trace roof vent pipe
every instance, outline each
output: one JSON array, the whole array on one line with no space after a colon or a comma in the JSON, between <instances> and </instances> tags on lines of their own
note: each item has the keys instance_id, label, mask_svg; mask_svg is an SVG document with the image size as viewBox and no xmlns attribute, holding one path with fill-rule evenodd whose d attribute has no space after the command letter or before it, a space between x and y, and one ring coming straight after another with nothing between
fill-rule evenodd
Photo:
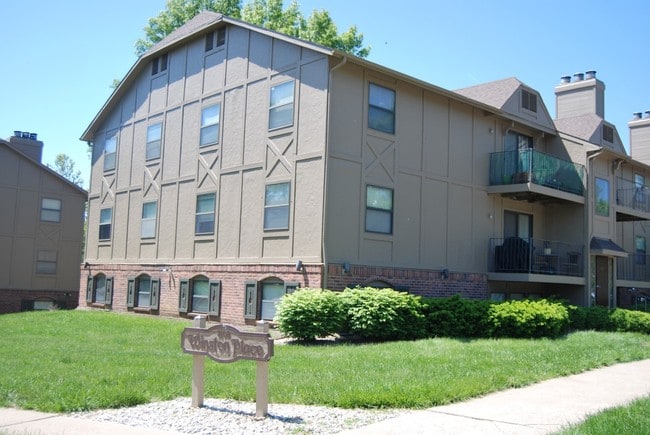
<instances>
[{"instance_id":1,"label":"roof vent pipe","mask_svg":"<svg viewBox=\"0 0 650 435\"><path fill-rule=\"evenodd\" d=\"M642 112L635 112L634 111L632 120L638 120L642 119Z\"/></svg>"},{"instance_id":2,"label":"roof vent pipe","mask_svg":"<svg viewBox=\"0 0 650 435\"><path fill-rule=\"evenodd\" d=\"M585 79L595 79L596 77L596 71L594 70L590 70L592 71L587 71L585 74Z\"/></svg>"},{"instance_id":3,"label":"roof vent pipe","mask_svg":"<svg viewBox=\"0 0 650 435\"><path fill-rule=\"evenodd\" d=\"M578 82L584 80L584 74L582 73L575 73L573 76L573 80L574 82Z\"/></svg>"},{"instance_id":4,"label":"roof vent pipe","mask_svg":"<svg viewBox=\"0 0 650 435\"><path fill-rule=\"evenodd\" d=\"M644 119L650 119L650 111L645 111L644 114Z\"/></svg>"},{"instance_id":5,"label":"roof vent pipe","mask_svg":"<svg viewBox=\"0 0 650 435\"><path fill-rule=\"evenodd\" d=\"M571 79L571 76L563 76L562 75L560 84L565 84L570 83Z\"/></svg>"}]
</instances>

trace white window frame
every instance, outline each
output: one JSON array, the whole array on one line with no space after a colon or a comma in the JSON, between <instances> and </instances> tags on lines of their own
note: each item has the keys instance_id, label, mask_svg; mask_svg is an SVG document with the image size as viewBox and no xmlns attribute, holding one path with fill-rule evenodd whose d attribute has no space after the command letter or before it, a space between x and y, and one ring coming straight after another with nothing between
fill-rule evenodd
<instances>
[{"instance_id":1,"label":"white window frame","mask_svg":"<svg viewBox=\"0 0 650 435\"><path fill-rule=\"evenodd\" d=\"M60 223L61 221L62 202L60 199L48 198L42 198L41 205L41 209L40 220L46 222Z\"/></svg>"},{"instance_id":2,"label":"white window frame","mask_svg":"<svg viewBox=\"0 0 650 435\"><path fill-rule=\"evenodd\" d=\"M204 147L217 144L219 143L220 128L221 104L219 103L214 104L203 107L201 113L201 123L199 145L200 147ZM207 133L213 131L211 130L216 128L216 138L213 140L206 139ZM206 111L216 108L216 116L209 117L208 119Z\"/></svg>"},{"instance_id":3,"label":"white window frame","mask_svg":"<svg viewBox=\"0 0 650 435\"><path fill-rule=\"evenodd\" d=\"M107 135L104 146L103 159L104 157L103 166L103 171L110 171L115 170L116 164L116 158L118 142L118 136L117 132L110 135Z\"/></svg>"},{"instance_id":4,"label":"white window frame","mask_svg":"<svg viewBox=\"0 0 650 435\"><path fill-rule=\"evenodd\" d=\"M292 126L294 122L295 109L294 105L295 99L295 80L293 79L271 86L270 90L269 109L269 113L268 130L274 130L291 126ZM283 110L288 110L290 107L291 115L287 121L281 122L282 117L277 121L275 114ZM286 96L284 96L284 90L290 86L291 88L291 92L286 92Z\"/></svg>"},{"instance_id":5,"label":"white window frame","mask_svg":"<svg viewBox=\"0 0 650 435\"><path fill-rule=\"evenodd\" d=\"M142 204L141 227L141 239L156 238L157 208L157 201L150 201ZM150 213L153 212L153 215Z\"/></svg>"},{"instance_id":6,"label":"white window frame","mask_svg":"<svg viewBox=\"0 0 650 435\"><path fill-rule=\"evenodd\" d=\"M195 235L207 235L214 234L216 223L216 193L206 193L204 194L198 194L196 198L195 228ZM206 211L199 211L200 200L212 196L213 205L212 210ZM208 221L203 221L199 222L200 218L212 215L212 227L210 231L199 231L199 224L203 224Z\"/></svg>"},{"instance_id":7,"label":"white window frame","mask_svg":"<svg viewBox=\"0 0 650 435\"><path fill-rule=\"evenodd\" d=\"M365 230L366 232L391 235L393 234L394 208L394 189L381 186L371 185L370 184L366 186L366 211ZM374 188L374 190L389 192L391 197L390 204L390 208L385 208L373 202L372 203L371 192ZM370 220L371 216L386 216L389 220L388 224L389 230L382 230L377 226L372 224Z\"/></svg>"},{"instance_id":8,"label":"white window frame","mask_svg":"<svg viewBox=\"0 0 650 435\"><path fill-rule=\"evenodd\" d=\"M368 128L390 134L394 135L396 130L396 91L393 89L373 83L369 83L368 100ZM392 119L391 128L385 128L375 120L373 113L379 112L390 115ZM387 91L392 94L392 104L386 104L391 102L391 101L384 102L382 99L376 99L380 96L374 91L378 91L384 93Z\"/></svg>"},{"instance_id":9,"label":"white window frame","mask_svg":"<svg viewBox=\"0 0 650 435\"><path fill-rule=\"evenodd\" d=\"M288 182L282 182L267 184L265 188L264 215L264 222L263 220L264 231L285 230L289 230L290 218L291 190L291 183L287 181ZM286 186L286 202L271 202L272 199L269 193L271 189L278 186ZM274 217L273 222L275 222L275 216L271 216L279 211L286 211L286 216L282 215L282 225L271 225L270 219Z\"/></svg>"},{"instance_id":10,"label":"white window frame","mask_svg":"<svg viewBox=\"0 0 650 435\"><path fill-rule=\"evenodd\" d=\"M145 158L147 160L151 160L160 158L161 154L162 142L162 134L163 126L162 122L158 122L148 126L147 129L146 155Z\"/></svg>"},{"instance_id":11,"label":"white window frame","mask_svg":"<svg viewBox=\"0 0 650 435\"><path fill-rule=\"evenodd\" d=\"M112 220L113 208L104 208L100 209L99 230L99 241L106 241L111 240L112 236ZM108 227L108 237L102 237L102 229Z\"/></svg>"}]
</instances>

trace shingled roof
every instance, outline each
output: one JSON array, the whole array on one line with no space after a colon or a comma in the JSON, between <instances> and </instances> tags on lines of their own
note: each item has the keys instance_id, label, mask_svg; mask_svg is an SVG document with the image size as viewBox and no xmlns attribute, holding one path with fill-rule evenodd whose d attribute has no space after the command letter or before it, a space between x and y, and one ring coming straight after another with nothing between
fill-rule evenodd
<instances>
[{"instance_id":1,"label":"shingled roof","mask_svg":"<svg viewBox=\"0 0 650 435\"><path fill-rule=\"evenodd\" d=\"M466 97L473 99L497 108L502 109L503 107L517 89L524 84L515 77L508 78L474 86L455 90L455 92Z\"/></svg>"}]
</instances>

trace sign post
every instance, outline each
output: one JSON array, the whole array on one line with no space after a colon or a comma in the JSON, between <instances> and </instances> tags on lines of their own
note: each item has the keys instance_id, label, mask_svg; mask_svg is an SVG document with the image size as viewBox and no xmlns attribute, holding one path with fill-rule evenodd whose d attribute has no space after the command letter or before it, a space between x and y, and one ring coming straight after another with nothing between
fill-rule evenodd
<instances>
[{"instance_id":1,"label":"sign post","mask_svg":"<svg viewBox=\"0 0 650 435\"><path fill-rule=\"evenodd\" d=\"M219 324L205 330L205 317L198 316L194 319L193 328L184 328L181 338L181 346L184 352L194 355L192 382L192 407L203 407L204 395L204 364L206 355L217 362L230 363L242 359L253 360L257 361L256 380L256 418L264 418L268 412L268 373L269 361L273 354L273 341L268 333L269 325L265 322L258 322L257 327L258 332L243 332L229 325Z\"/></svg>"}]
</instances>

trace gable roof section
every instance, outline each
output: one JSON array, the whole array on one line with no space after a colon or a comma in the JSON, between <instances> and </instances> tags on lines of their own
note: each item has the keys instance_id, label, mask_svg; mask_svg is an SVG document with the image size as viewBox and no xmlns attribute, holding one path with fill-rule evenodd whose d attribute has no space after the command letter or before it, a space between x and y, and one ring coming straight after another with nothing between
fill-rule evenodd
<instances>
[{"instance_id":1,"label":"gable roof section","mask_svg":"<svg viewBox=\"0 0 650 435\"><path fill-rule=\"evenodd\" d=\"M70 189L75 191L83 197L87 197L88 193L87 191L75 184L70 181L66 178L59 174L55 171L31 158L25 154L15 148L8 142L4 140L0 139L0 147L5 147L9 150L14 153L20 158L30 163L35 166L40 170L47 173L65 183Z\"/></svg>"},{"instance_id":2,"label":"gable roof section","mask_svg":"<svg viewBox=\"0 0 650 435\"><path fill-rule=\"evenodd\" d=\"M474 86L455 90L456 93L480 102L498 109L509 116L509 118L549 133L556 134L556 128L539 92L514 77L507 78ZM522 114L520 110L521 104L519 97L521 88L537 96L537 119L527 115Z\"/></svg>"},{"instance_id":3,"label":"gable roof section","mask_svg":"<svg viewBox=\"0 0 650 435\"><path fill-rule=\"evenodd\" d=\"M186 42L188 38L193 38L228 24L234 25L306 48L328 55L332 55L334 50L309 42L266 29L210 11L202 11L148 50L143 55L139 57L94 118L80 138L83 141L92 141L94 130L105 118L113 107L126 92L131 84L135 81L141 71L148 67L149 61L161 52L169 50Z\"/></svg>"},{"instance_id":4,"label":"gable roof section","mask_svg":"<svg viewBox=\"0 0 650 435\"><path fill-rule=\"evenodd\" d=\"M595 114L588 114L573 117L554 120L557 130L599 146L608 148L622 154L627 154L619 135L616 127L608 123L605 125L610 125L614 131L614 141L611 146L604 146L605 142L602 140L601 129L605 121L601 117Z\"/></svg>"}]
</instances>

